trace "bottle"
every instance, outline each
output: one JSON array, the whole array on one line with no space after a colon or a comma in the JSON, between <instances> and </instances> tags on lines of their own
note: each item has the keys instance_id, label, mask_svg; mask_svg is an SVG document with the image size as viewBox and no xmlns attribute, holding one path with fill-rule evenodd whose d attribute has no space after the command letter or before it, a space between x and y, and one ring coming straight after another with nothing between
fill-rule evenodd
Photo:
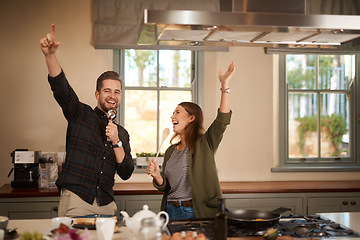
<instances>
[{"instance_id":1,"label":"bottle","mask_svg":"<svg viewBox=\"0 0 360 240\"><path fill-rule=\"evenodd\" d=\"M227 238L227 216L225 210L225 199L221 198L218 201L218 213L216 214L215 221L215 240L226 240Z\"/></svg>"}]
</instances>

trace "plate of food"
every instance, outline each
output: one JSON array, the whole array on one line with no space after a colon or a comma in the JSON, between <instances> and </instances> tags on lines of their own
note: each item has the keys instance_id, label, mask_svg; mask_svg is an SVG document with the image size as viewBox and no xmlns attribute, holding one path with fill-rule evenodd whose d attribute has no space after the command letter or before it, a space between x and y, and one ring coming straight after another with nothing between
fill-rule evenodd
<instances>
[{"instance_id":1,"label":"plate of food","mask_svg":"<svg viewBox=\"0 0 360 240\"><path fill-rule=\"evenodd\" d=\"M120 222L121 219L118 219L119 217L112 215L100 215L97 214L93 215L87 215L83 216L73 217L74 221L74 225L71 227L81 229L85 229L85 228L93 230L96 229L96 219L99 218L114 218L116 221L116 225L119 221Z\"/></svg>"}]
</instances>

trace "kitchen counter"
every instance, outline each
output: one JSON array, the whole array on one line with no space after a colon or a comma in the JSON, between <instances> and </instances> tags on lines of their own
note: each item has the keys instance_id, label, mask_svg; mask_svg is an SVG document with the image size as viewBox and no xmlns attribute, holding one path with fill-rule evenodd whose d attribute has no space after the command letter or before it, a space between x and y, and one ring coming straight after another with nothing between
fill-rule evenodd
<instances>
[{"instance_id":1,"label":"kitchen counter","mask_svg":"<svg viewBox=\"0 0 360 240\"><path fill-rule=\"evenodd\" d=\"M36 231L40 233L42 233L46 240L47 239L54 239L50 237L51 225L51 219L25 219L23 220L10 220L8 225L8 229L17 229L18 234L16 238L17 239L19 239L21 234L26 231L32 233ZM120 227L117 231L115 231L113 238L113 240L127 240L132 239L136 240L136 239L128 228L124 227ZM98 239L97 235L96 230L89 230L90 233L93 238L93 240L97 240ZM82 235L84 231L83 229L79 229L77 233L81 236Z\"/></svg>"},{"instance_id":2,"label":"kitchen counter","mask_svg":"<svg viewBox=\"0 0 360 240\"><path fill-rule=\"evenodd\" d=\"M249 182L221 182L221 189L224 194L249 193L313 193L350 192L360 192L360 181L259 181L253 182L247 181ZM0 189L0 198L23 197L33 197L58 196L58 191L56 188L52 189L13 189L10 184L5 184ZM136 195L157 194L161 194L158 190L153 187L152 183L146 182L148 183L141 182L143 183L115 183L114 190L115 195Z\"/></svg>"},{"instance_id":3,"label":"kitchen counter","mask_svg":"<svg viewBox=\"0 0 360 240\"><path fill-rule=\"evenodd\" d=\"M49 235L51 228L51 219L35 219L37 220L29 219L25 219L23 220L10 220L9 222L8 229L17 229L18 234L15 239L19 239L21 234L26 231L32 233L36 231L43 234L46 239L53 239ZM120 227L114 234L112 240L137 240L133 233L126 227ZM265 240L260 236L258 237L242 237L228 238L228 240ZM98 240L96 230L89 230L94 240ZM279 240L295 240L291 237L287 236L281 236L276 239ZM84 230L80 229L78 232L79 236L83 234ZM356 238L351 240L357 240Z\"/></svg>"},{"instance_id":4,"label":"kitchen counter","mask_svg":"<svg viewBox=\"0 0 360 240\"><path fill-rule=\"evenodd\" d=\"M319 215L333 221L338 223L356 232L360 233L360 212L345 212L341 213L320 213Z\"/></svg>"},{"instance_id":5,"label":"kitchen counter","mask_svg":"<svg viewBox=\"0 0 360 240\"><path fill-rule=\"evenodd\" d=\"M25 231L33 232L37 231L46 235L50 232L51 228L51 219L35 219L37 220L29 219L25 219L23 220L10 220L8 227L10 229L17 228L18 233L19 233L16 239L19 239L21 233ZM360 221L360 211L355 213L320 213L320 215L324 217L339 223L355 231L360 231L360 225L358 224ZM112 240L135 239L134 235L130 232L128 228L124 227L120 227L115 233ZM232 238L228 238L228 240L234 239L235 240L263 240L264 238L260 236L256 237L246 237ZM287 236L281 236L276 240L294 240L294 238ZM335 240L333 239L343 240L348 239L343 237L338 238L317 238L323 240ZM90 230L91 235L92 235L94 240L97 240L96 230ZM359 238L349 238L349 240L359 240ZM84 230L79 230L80 236ZM51 238L45 238L48 239L53 239Z\"/></svg>"}]
</instances>

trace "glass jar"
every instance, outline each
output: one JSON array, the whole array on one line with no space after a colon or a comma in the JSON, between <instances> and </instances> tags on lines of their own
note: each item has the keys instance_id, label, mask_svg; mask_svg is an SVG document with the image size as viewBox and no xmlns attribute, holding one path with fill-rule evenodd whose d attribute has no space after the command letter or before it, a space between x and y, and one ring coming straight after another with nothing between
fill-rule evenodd
<instances>
[{"instance_id":1,"label":"glass jar","mask_svg":"<svg viewBox=\"0 0 360 240\"><path fill-rule=\"evenodd\" d=\"M141 227L138 234L138 239L141 240L160 240L161 238L162 231L161 228L158 223L159 220L155 218L143 218L141 222Z\"/></svg>"}]
</instances>

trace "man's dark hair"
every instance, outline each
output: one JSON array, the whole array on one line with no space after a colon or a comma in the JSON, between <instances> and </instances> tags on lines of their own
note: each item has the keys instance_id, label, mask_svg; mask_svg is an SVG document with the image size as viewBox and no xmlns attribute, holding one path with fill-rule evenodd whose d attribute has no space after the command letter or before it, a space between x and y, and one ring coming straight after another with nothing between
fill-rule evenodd
<instances>
[{"instance_id":1,"label":"man's dark hair","mask_svg":"<svg viewBox=\"0 0 360 240\"><path fill-rule=\"evenodd\" d=\"M102 87L102 82L107 79L116 80L120 82L121 88L122 90L122 82L118 73L113 71L107 71L103 73L98 77L96 85L96 89L99 93Z\"/></svg>"}]
</instances>

